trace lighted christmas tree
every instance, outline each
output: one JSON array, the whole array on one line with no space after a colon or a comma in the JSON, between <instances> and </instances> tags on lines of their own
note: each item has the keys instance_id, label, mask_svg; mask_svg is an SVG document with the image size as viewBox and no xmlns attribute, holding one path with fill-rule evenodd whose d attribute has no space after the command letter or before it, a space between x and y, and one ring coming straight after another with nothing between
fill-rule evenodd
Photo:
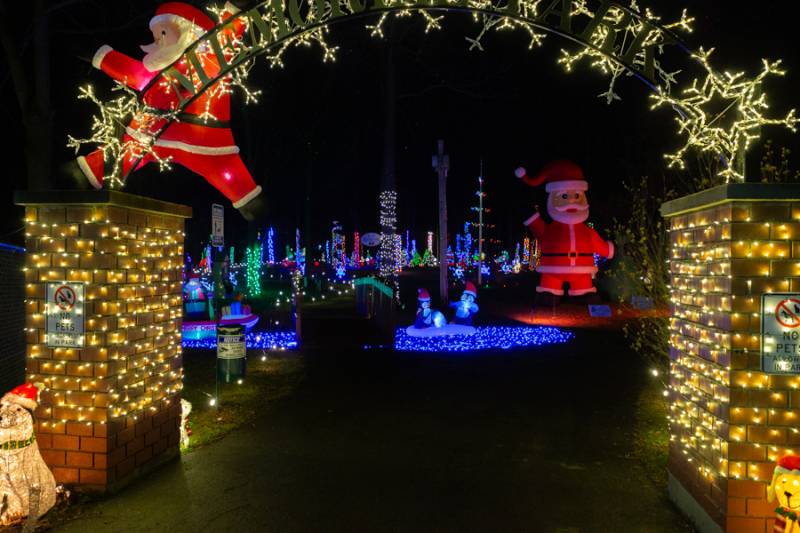
<instances>
[{"instance_id":1,"label":"lighted christmas tree","mask_svg":"<svg viewBox=\"0 0 800 533\"><path fill-rule=\"evenodd\" d=\"M471 226L477 228L478 234L476 241L475 261L479 266L483 263L487 250L487 244L495 244L496 240L487 239L487 235L488 231L494 229L496 225L486 222L486 215L492 211L485 206L485 202L486 194L483 189L484 182L482 164L481 159L481 171L478 180L479 188L475 193L478 199L478 205L471 208L471 211L477 212L477 221L471 222ZM468 248L467 253L470 253Z\"/></svg>"},{"instance_id":2,"label":"lighted christmas tree","mask_svg":"<svg viewBox=\"0 0 800 533\"><path fill-rule=\"evenodd\" d=\"M255 297L261 295L260 272L260 250L258 245L254 245L246 249L246 281L247 293L249 297Z\"/></svg>"}]
</instances>

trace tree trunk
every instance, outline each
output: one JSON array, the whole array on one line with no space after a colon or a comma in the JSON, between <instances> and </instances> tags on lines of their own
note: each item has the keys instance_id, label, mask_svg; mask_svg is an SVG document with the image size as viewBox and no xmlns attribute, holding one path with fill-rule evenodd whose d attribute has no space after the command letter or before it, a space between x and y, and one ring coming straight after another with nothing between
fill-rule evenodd
<instances>
[{"instance_id":1,"label":"tree trunk","mask_svg":"<svg viewBox=\"0 0 800 533\"><path fill-rule=\"evenodd\" d=\"M396 88L395 69L393 59L393 47L391 37L387 35L387 46L385 66L384 91L384 135L383 158L383 167L381 179L381 191L396 191L396 185Z\"/></svg>"}]
</instances>

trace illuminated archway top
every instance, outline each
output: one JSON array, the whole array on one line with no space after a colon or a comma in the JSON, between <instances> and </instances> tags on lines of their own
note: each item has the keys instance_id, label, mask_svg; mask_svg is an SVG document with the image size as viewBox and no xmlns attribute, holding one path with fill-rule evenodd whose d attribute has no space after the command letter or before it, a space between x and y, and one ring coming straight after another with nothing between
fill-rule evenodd
<instances>
[{"instance_id":1,"label":"illuminated archway top","mask_svg":"<svg viewBox=\"0 0 800 533\"><path fill-rule=\"evenodd\" d=\"M744 178L743 171L730 163L758 137L763 125L782 125L794 130L798 120L793 109L781 117L766 117L767 102L761 87L766 76L783 74L779 62L764 61L761 73L754 77L717 72L710 64L711 51L690 52L675 32L691 32L692 19L684 11L678 20L664 23L648 9L640 9L634 0L628 7L606 0L432 0L418 2L402 0L269 0L222 20L222 9L210 9L220 20L217 26L190 45L179 60L157 74L139 94L127 89L124 95L108 103L99 99L91 87L81 89L80 97L94 101L101 108L88 139L69 138L69 145L77 149L86 142L103 146L106 157L115 163L110 186L124 185L119 159L132 151L114 135L118 125L138 116L157 116L166 120L140 120L133 151L143 157L169 124L180 119L181 113L201 95L207 95L214 86L227 93L234 87L243 89L246 103L258 98L259 91L252 91L244 84L257 56L264 55L272 67L281 66L285 51L295 46L320 45L324 61L335 60L337 49L325 40L328 28L334 23L372 15L377 21L366 26L373 36L382 37L387 17L420 14L428 31L440 28L443 12L470 12L480 29L475 37L467 37L471 49L483 50L483 40L489 31L522 30L529 35L529 49L541 45L547 33L553 33L580 45L577 53L562 49L558 62L570 71L579 63L586 63L609 76L608 89L600 95L609 103L620 99L616 85L622 75L637 77L652 89L653 108L670 106L677 111L678 132L683 138L683 147L666 157L670 166L682 166L689 150L712 153L727 162L720 174L728 181ZM166 84L175 90L178 102L168 110L148 108L139 97L155 84ZM705 71L705 79L694 79L687 89L676 90L678 73L699 66ZM726 104L721 112L708 112L721 101ZM209 69L203 57L213 57L214 69ZM169 160L157 160L163 167L169 167Z\"/></svg>"}]
</instances>

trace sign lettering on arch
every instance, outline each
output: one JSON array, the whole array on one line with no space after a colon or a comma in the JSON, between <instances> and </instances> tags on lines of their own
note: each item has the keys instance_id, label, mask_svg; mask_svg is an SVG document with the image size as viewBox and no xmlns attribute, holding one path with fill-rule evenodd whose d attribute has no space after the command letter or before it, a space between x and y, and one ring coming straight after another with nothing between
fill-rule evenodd
<instances>
[{"instance_id":1,"label":"sign lettering on arch","mask_svg":"<svg viewBox=\"0 0 800 533\"><path fill-rule=\"evenodd\" d=\"M589 3L594 5L593 16L586 16L591 11L583 11L580 16L574 14L573 0L548 0L533 2L517 0L504 0L495 3L479 0L468 0L417 2L395 2L387 0L317 0L301 7L296 0L270 0L237 15L237 19L246 20L248 29L242 37L243 45L232 58L225 54L218 34L223 34L233 21L228 21L203 38L211 44L222 67L220 77L253 56L289 39L298 37L304 32L325 26L342 18L373 12L379 15L394 11L422 10L435 11L468 11L495 17L516 19L519 24L564 36L575 42L598 52L636 74L652 85L661 85L656 75L656 62L665 52L666 48L679 42L670 30L618 3L604 0ZM203 83L193 85L186 76L171 66L163 75L195 94L203 90L213 81L203 70L192 47L185 56L192 65L198 65L197 72ZM638 25L638 30L633 39L625 39L627 31ZM532 4L538 5L539 11L529 9Z\"/></svg>"}]
</instances>

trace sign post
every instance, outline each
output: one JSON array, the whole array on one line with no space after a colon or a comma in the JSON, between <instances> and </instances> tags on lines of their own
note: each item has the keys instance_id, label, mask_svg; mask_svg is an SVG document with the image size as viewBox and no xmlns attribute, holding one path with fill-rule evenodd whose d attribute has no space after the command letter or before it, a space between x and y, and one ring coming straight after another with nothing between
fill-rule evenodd
<instances>
[{"instance_id":1,"label":"sign post","mask_svg":"<svg viewBox=\"0 0 800 533\"><path fill-rule=\"evenodd\" d=\"M224 206L217 204L212 204L212 222L211 245L215 247L220 247L224 246Z\"/></svg>"},{"instance_id":2,"label":"sign post","mask_svg":"<svg viewBox=\"0 0 800 533\"><path fill-rule=\"evenodd\" d=\"M761 365L764 372L770 374L800 374L800 294L776 293L762 294L761 301Z\"/></svg>"},{"instance_id":3,"label":"sign post","mask_svg":"<svg viewBox=\"0 0 800 533\"><path fill-rule=\"evenodd\" d=\"M46 344L50 347L72 347L81 348L85 346L84 295L84 284L77 282L65 282L47 282L46 301Z\"/></svg>"},{"instance_id":4,"label":"sign post","mask_svg":"<svg viewBox=\"0 0 800 533\"><path fill-rule=\"evenodd\" d=\"M218 379L226 383L230 383L245 377L246 373L246 354L245 329L243 325L217 325L217 375Z\"/></svg>"}]
</instances>

